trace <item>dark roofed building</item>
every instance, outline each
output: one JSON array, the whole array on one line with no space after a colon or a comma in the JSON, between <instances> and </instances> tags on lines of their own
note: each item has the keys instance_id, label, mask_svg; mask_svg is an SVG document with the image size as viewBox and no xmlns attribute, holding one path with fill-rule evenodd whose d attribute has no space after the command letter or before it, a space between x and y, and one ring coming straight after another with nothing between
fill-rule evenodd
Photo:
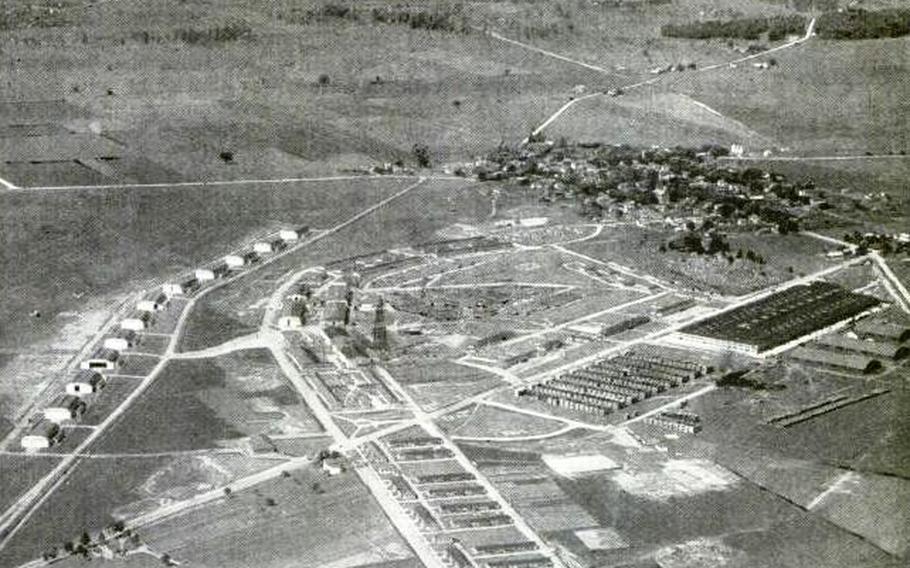
<instances>
[{"instance_id":1,"label":"dark roofed building","mask_svg":"<svg viewBox=\"0 0 910 568\"><path fill-rule=\"evenodd\" d=\"M806 347L798 347L791 352L791 357L799 361L818 364L826 366L839 368L866 373L871 373L880 369L882 365L879 360L863 355L841 353L837 352Z\"/></svg>"},{"instance_id":2,"label":"dark roofed building","mask_svg":"<svg viewBox=\"0 0 910 568\"><path fill-rule=\"evenodd\" d=\"M840 351L858 353L880 358L885 359L896 360L905 357L910 351L910 347L884 341L866 341L835 334L831 334L819 338L815 341L823 347L834 349Z\"/></svg>"},{"instance_id":3,"label":"dark roofed building","mask_svg":"<svg viewBox=\"0 0 910 568\"><path fill-rule=\"evenodd\" d=\"M864 320L857 323L854 329L860 335L881 338L900 343L910 340L910 327L890 322L885 322L873 320Z\"/></svg>"}]
</instances>

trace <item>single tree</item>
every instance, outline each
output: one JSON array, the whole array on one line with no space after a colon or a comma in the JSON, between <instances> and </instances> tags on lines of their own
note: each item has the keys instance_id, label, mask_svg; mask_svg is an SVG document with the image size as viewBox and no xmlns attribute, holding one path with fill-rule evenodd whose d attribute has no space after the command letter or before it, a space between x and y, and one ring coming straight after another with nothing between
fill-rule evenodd
<instances>
[{"instance_id":1,"label":"single tree","mask_svg":"<svg viewBox=\"0 0 910 568\"><path fill-rule=\"evenodd\" d=\"M424 144L415 144L412 149L413 154L419 168L428 168L431 166L430 151L428 147Z\"/></svg>"}]
</instances>

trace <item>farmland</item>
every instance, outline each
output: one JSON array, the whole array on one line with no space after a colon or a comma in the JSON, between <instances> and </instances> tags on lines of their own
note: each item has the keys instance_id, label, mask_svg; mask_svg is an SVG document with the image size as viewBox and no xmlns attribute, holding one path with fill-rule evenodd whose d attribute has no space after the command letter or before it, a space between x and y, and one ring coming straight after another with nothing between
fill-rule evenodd
<instances>
[{"instance_id":1,"label":"farmland","mask_svg":"<svg viewBox=\"0 0 910 568\"><path fill-rule=\"evenodd\" d=\"M308 468L249 491L239 492L201 511L192 511L145 530L144 538L153 549L169 553L173 558L203 566L248 566L252 564L279 567L292 561L301 566L323 566L342 561L349 566L407 559L412 554L394 532L364 489L352 474L332 478ZM200 537L191 543L184 537L188 532ZM268 505L265 499L271 499L274 505ZM338 507L337 503L346 503L346 507Z\"/></svg>"}]
</instances>

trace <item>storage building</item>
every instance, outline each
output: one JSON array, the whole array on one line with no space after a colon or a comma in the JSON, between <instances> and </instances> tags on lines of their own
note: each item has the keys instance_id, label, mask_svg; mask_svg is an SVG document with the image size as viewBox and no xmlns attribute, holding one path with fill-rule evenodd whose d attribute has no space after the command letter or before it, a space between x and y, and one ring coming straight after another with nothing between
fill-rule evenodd
<instances>
[{"instance_id":1,"label":"storage building","mask_svg":"<svg viewBox=\"0 0 910 568\"><path fill-rule=\"evenodd\" d=\"M886 341L866 341L835 334L831 334L822 337L816 340L819 345L840 351L858 353L867 355L883 359L895 360L900 359L910 354L910 347Z\"/></svg>"},{"instance_id":2,"label":"storage building","mask_svg":"<svg viewBox=\"0 0 910 568\"><path fill-rule=\"evenodd\" d=\"M910 327L890 322L886 322L871 320L864 320L856 324L855 331L862 336L879 338L900 343L910 340Z\"/></svg>"},{"instance_id":3,"label":"storage building","mask_svg":"<svg viewBox=\"0 0 910 568\"><path fill-rule=\"evenodd\" d=\"M825 366L834 367L858 372L871 373L880 369L882 365L879 360L863 355L840 353L831 351L805 347L798 347L791 352L791 357L799 361L818 364Z\"/></svg>"}]
</instances>

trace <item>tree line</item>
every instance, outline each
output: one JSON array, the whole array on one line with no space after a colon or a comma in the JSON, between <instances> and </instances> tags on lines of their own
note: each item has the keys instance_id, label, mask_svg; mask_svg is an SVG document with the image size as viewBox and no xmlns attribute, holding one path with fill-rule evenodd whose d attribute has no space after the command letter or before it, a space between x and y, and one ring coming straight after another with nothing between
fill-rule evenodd
<instances>
[{"instance_id":1,"label":"tree line","mask_svg":"<svg viewBox=\"0 0 910 568\"><path fill-rule=\"evenodd\" d=\"M819 17L816 24L817 34L824 39L853 40L900 37L910 34L910 8L892 8L872 11L861 9L849 9L842 11L826 12Z\"/></svg>"},{"instance_id":2,"label":"tree line","mask_svg":"<svg viewBox=\"0 0 910 568\"><path fill-rule=\"evenodd\" d=\"M290 23L306 25L316 23L323 23L333 20L344 20L361 23L366 22L385 24L405 25L413 29L421 29L462 33L468 33L471 29L470 22L461 4L445 2L439 2L430 7L424 6L391 5L368 8L359 7L355 4L335 3L328 3L318 7L305 10L296 9L279 15L281 19Z\"/></svg>"},{"instance_id":3,"label":"tree line","mask_svg":"<svg viewBox=\"0 0 910 568\"><path fill-rule=\"evenodd\" d=\"M764 34L768 35L768 41L776 41L784 38L788 35L803 33L807 26L806 17L799 15L779 15L781 16L746 18L741 18L729 20L711 20L678 24L666 24L661 27L661 34L666 37L671 37L693 39L710 39L715 38L757 40Z\"/></svg>"}]
</instances>

